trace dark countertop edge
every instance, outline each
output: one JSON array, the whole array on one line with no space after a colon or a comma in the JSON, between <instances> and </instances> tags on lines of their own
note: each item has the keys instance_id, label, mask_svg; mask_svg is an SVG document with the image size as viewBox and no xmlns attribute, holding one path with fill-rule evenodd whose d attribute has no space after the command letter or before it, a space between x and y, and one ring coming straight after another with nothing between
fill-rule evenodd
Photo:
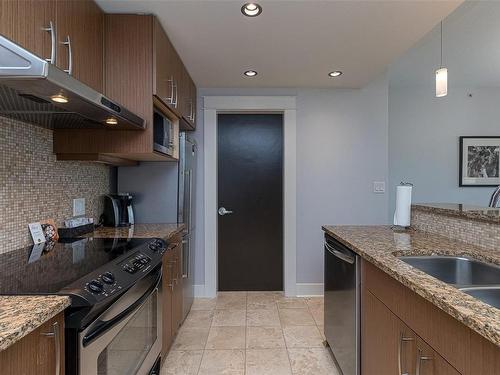
<instances>
[{"instance_id":1,"label":"dark countertop edge","mask_svg":"<svg viewBox=\"0 0 500 375\"><path fill-rule=\"evenodd\" d=\"M22 339L59 314L71 305L71 300L69 296L49 295L50 296L36 295L22 295L8 296L2 295L1 297L31 298L37 297L41 299L45 297L56 297L61 300L56 307L46 308L50 311L43 315L38 311L35 319L28 321L23 324L19 325L16 330L5 336L0 332L0 352L15 344Z\"/></svg>"},{"instance_id":2,"label":"dark countertop edge","mask_svg":"<svg viewBox=\"0 0 500 375\"><path fill-rule=\"evenodd\" d=\"M353 251L365 260L369 262L389 276L432 304L451 317L463 324L471 330L478 334L486 340L496 345L500 345L481 330L474 326L473 319L466 317L460 309L445 301L443 301L446 306L442 306L439 304L434 302L435 296L434 296L424 288L415 284L411 279L387 266L382 262L360 250L354 245L344 238L331 231L327 226L336 227L335 225L325 225L321 227L325 233L331 236ZM490 330L490 324L482 322L482 330ZM416 271L425 275L431 277L424 272L417 269ZM447 284L436 279L437 283ZM391 226L387 225L379 227L385 227L390 228ZM410 228L406 231L416 231ZM454 314L450 313L452 310Z\"/></svg>"},{"instance_id":3,"label":"dark countertop edge","mask_svg":"<svg viewBox=\"0 0 500 375\"><path fill-rule=\"evenodd\" d=\"M443 207L436 207L431 203L427 204L423 203L418 203L416 204L412 204L412 208L413 210L431 213L448 216L483 222L496 224L500 224L500 216L494 216L483 213L480 211L495 210L494 208L490 208L486 207L483 208L477 207L477 209L472 209L465 211L461 211L461 210Z\"/></svg>"}]
</instances>

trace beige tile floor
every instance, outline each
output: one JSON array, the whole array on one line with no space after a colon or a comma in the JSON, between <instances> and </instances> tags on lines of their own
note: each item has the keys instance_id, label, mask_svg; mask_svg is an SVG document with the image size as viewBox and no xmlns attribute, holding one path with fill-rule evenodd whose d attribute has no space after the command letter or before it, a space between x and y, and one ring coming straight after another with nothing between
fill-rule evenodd
<instances>
[{"instance_id":1,"label":"beige tile floor","mask_svg":"<svg viewBox=\"0 0 500 375\"><path fill-rule=\"evenodd\" d=\"M323 346L323 301L322 297L300 298L285 298L281 292L220 292L215 299L196 299L190 313L182 326L162 369L162 375L338 375L329 350Z\"/></svg>"}]
</instances>

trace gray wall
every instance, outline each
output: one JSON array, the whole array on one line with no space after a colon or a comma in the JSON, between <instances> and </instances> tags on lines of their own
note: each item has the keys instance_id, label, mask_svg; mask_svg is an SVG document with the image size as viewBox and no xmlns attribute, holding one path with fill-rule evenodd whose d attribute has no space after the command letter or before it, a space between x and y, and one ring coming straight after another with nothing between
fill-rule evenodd
<instances>
[{"instance_id":1,"label":"gray wall","mask_svg":"<svg viewBox=\"0 0 500 375\"><path fill-rule=\"evenodd\" d=\"M500 135L499 125L500 113L500 89L492 88L469 89L454 87L450 87L448 97L435 99L433 87L390 87L389 92L389 159L390 181L389 217L393 216L395 197L395 187L401 180L414 183L413 202L455 202L487 206L493 188L475 187L458 187L459 169L459 137L468 135L477 136ZM472 97L467 96L471 93Z\"/></svg>"},{"instance_id":2,"label":"gray wall","mask_svg":"<svg viewBox=\"0 0 500 375\"><path fill-rule=\"evenodd\" d=\"M203 161L203 96L225 95L297 95L297 283L323 283L323 257L321 224L386 224L387 194L373 194L373 181L388 181L388 121L387 116L388 96L387 79L383 76L362 90L292 89L200 89L198 101L198 129L194 134L200 149L199 167L197 174L197 200L196 265L195 284L204 284L204 219L203 184L204 180Z\"/></svg>"}]
</instances>

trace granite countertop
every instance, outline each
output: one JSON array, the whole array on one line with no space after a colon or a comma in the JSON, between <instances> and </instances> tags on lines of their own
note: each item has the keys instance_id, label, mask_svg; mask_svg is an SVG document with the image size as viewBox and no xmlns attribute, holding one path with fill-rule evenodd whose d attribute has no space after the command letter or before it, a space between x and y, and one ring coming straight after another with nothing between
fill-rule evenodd
<instances>
[{"instance_id":1,"label":"granite countertop","mask_svg":"<svg viewBox=\"0 0 500 375\"><path fill-rule=\"evenodd\" d=\"M324 226L323 230L350 248L362 257L382 270L415 292L496 345L500 345L500 310L480 301L449 285L399 260L396 256L405 255L429 255L433 254L469 256L476 259L500 265L500 252L489 250L437 235L413 230L409 230L402 232L393 231L390 226Z\"/></svg>"},{"instance_id":2,"label":"granite countertop","mask_svg":"<svg viewBox=\"0 0 500 375\"><path fill-rule=\"evenodd\" d=\"M0 296L0 350L4 350L58 314L70 305L70 298L63 296Z\"/></svg>"},{"instance_id":3,"label":"granite countertop","mask_svg":"<svg viewBox=\"0 0 500 375\"><path fill-rule=\"evenodd\" d=\"M461 217L465 219L469 219L486 222L500 224L500 209L496 208L482 207L464 204L454 203L419 203L412 205L412 209L419 211L437 214L457 217Z\"/></svg>"},{"instance_id":4,"label":"granite countertop","mask_svg":"<svg viewBox=\"0 0 500 375\"><path fill-rule=\"evenodd\" d=\"M167 240L180 233L186 228L185 224L171 224L168 223L164 224L136 224L129 227L100 227L93 232L86 235L83 237L102 238L160 238Z\"/></svg>"}]
</instances>

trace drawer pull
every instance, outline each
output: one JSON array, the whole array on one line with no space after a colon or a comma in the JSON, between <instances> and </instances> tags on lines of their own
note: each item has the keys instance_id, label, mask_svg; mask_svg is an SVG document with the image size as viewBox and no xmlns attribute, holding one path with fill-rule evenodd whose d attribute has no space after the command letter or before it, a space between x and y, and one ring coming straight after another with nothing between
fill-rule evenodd
<instances>
[{"instance_id":1,"label":"drawer pull","mask_svg":"<svg viewBox=\"0 0 500 375\"><path fill-rule=\"evenodd\" d=\"M53 330L52 332L42 333L40 334L43 336L51 338L54 338L55 342L54 341L55 347L55 375L60 375L61 371L60 365L61 363L61 349L60 334L60 330L58 322L54 322L52 326Z\"/></svg>"},{"instance_id":2,"label":"drawer pull","mask_svg":"<svg viewBox=\"0 0 500 375\"><path fill-rule=\"evenodd\" d=\"M406 373L403 374L402 369L402 348L404 343L414 341L414 338L410 337L405 337L402 331L400 334L400 337L398 343L398 374L401 375L406 375Z\"/></svg>"}]
</instances>

